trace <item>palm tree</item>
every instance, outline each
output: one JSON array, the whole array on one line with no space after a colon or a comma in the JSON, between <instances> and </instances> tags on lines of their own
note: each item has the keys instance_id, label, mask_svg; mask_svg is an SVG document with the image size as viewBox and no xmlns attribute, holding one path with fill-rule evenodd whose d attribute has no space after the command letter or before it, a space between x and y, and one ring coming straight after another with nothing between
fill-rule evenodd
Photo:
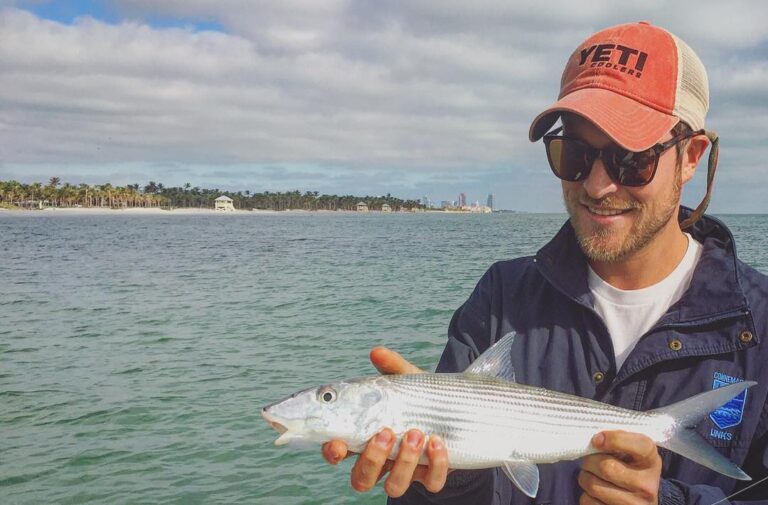
<instances>
[{"instance_id":1,"label":"palm tree","mask_svg":"<svg viewBox=\"0 0 768 505\"><path fill-rule=\"evenodd\" d=\"M157 186L155 182L154 181L150 181L144 188L144 192L147 193L153 194L157 192Z\"/></svg>"},{"instance_id":2,"label":"palm tree","mask_svg":"<svg viewBox=\"0 0 768 505\"><path fill-rule=\"evenodd\" d=\"M28 185L13 181L0 181L0 203L8 205L41 205L42 199L47 199L50 205L58 206L79 204L86 207L98 206L121 207L174 207L183 206L212 207L214 199L223 193L234 200L237 208L271 209L279 211L293 209L322 210L354 210L358 201L367 201L370 208L379 210L385 202L393 209L410 208L422 208L421 204L414 200L404 200L393 197L388 193L384 196L327 195L314 191L269 192L255 193L250 190L231 192L223 192L218 189L205 189L185 183L183 187L167 187L162 184L151 181L141 190L140 184L130 184L126 186L113 186L108 183L101 185L80 184L76 187L66 182L61 188L61 179L53 176L45 187L37 181Z\"/></svg>"}]
</instances>

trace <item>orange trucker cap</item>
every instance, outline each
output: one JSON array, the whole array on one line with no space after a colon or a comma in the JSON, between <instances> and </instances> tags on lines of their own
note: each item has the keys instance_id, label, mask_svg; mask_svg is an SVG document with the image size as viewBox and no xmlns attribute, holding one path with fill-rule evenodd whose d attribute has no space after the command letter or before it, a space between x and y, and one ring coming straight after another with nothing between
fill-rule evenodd
<instances>
[{"instance_id":1,"label":"orange trucker cap","mask_svg":"<svg viewBox=\"0 0 768 505\"><path fill-rule=\"evenodd\" d=\"M694 130L703 129L709 102L708 79L702 62L688 45L670 32L645 22L639 22L611 27L594 34L581 44L570 57L563 72L558 100L534 119L529 131L530 141L537 141L552 128L564 111L581 115L593 122L618 144L631 151L642 151L654 145L680 121L684 121Z\"/></svg>"}]
</instances>

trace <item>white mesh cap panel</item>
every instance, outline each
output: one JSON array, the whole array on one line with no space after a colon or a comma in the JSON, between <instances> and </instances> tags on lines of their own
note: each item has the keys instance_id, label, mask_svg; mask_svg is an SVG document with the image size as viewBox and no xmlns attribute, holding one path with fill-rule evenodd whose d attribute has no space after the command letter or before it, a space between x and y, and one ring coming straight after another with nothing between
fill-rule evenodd
<instances>
[{"instance_id":1,"label":"white mesh cap panel","mask_svg":"<svg viewBox=\"0 0 768 505\"><path fill-rule=\"evenodd\" d=\"M676 97L673 114L685 122L694 130L704 128L706 114L709 106L709 94L707 74L704 65L692 49L682 40L670 33L678 48L678 73Z\"/></svg>"}]
</instances>

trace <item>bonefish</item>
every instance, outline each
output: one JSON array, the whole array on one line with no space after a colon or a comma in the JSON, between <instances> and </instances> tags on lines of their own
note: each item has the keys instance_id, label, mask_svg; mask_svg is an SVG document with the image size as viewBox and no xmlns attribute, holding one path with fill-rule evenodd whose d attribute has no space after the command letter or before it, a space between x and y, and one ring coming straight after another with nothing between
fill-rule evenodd
<instances>
[{"instance_id":1,"label":"bonefish","mask_svg":"<svg viewBox=\"0 0 768 505\"><path fill-rule=\"evenodd\" d=\"M536 495L539 483L538 464L576 459L598 451L591 445L592 437L601 431L622 430L646 435L658 445L734 479L751 480L748 475L709 445L693 428L701 419L756 383L745 381L702 393L672 405L644 412L626 409L589 399L515 382L510 352L516 334L510 333L493 345L462 373L424 373L358 378L306 389L264 408L261 415L281 434L274 443L280 445L295 441L325 442L334 439L343 440L352 451L361 451L372 436L388 426L399 438L389 457L394 459L399 449L399 442L409 429L419 429L427 436L436 435L442 438L448 451L449 467L455 469L474 469L500 467L520 490L532 498ZM422 453L421 462L426 464L426 456Z\"/></svg>"}]
</instances>

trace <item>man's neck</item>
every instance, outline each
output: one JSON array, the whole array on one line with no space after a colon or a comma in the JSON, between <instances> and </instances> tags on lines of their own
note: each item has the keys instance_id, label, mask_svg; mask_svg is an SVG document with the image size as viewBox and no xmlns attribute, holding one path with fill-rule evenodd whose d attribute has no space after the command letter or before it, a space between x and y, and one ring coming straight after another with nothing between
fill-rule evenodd
<instances>
[{"instance_id":1,"label":"man's neck","mask_svg":"<svg viewBox=\"0 0 768 505\"><path fill-rule=\"evenodd\" d=\"M674 221L674 226L667 227L642 249L631 254L627 257L615 262L600 262L589 259L589 264L596 274L606 282L619 289L628 290L640 289L656 284L668 276L678 265L685 255L688 245L688 239Z\"/></svg>"}]
</instances>

